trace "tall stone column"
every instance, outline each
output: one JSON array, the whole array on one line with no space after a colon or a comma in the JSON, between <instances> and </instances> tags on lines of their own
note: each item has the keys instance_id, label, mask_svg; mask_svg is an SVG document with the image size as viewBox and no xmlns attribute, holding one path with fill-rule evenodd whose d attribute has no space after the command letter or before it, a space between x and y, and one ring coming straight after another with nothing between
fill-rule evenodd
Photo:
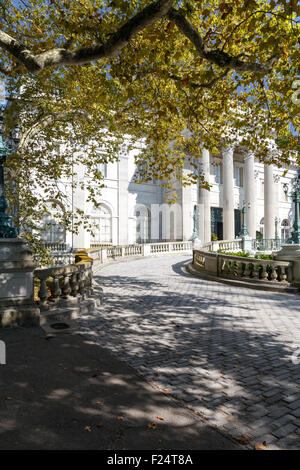
<instances>
[{"instance_id":1,"label":"tall stone column","mask_svg":"<svg viewBox=\"0 0 300 470\"><path fill-rule=\"evenodd\" d=\"M234 185L233 162L233 153L234 147L230 146L222 149L223 163L223 240L232 240L235 238L234 215Z\"/></svg>"},{"instance_id":2,"label":"tall stone column","mask_svg":"<svg viewBox=\"0 0 300 470\"><path fill-rule=\"evenodd\" d=\"M276 197L275 190L275 186L273 174L273 165L266 165L265 163L264 168L264 239L275 239L275 203L276 203L275 198Z\"/></svg>"},{"instance_id":3,"label":"tall stone column","mask_svg":"<svg viewBox=\"0 0 300 470\"><path fill-rule=\"evenodd\" d=\"M244 161L244 198L246 202L247 211L246 214L246 223L249 234L252 238L256 239L256 183L254 173L254 162L255 164L254 154L250 151L247 150L245 154Z\"/></svg>"},{"instance_id":4,"label":"tall stone column","mask_svg":"<svg viewBox=\"0 0 300 470\"><path fill-rule=\"evenodd\" d=\"M199 188L199 222L198 233L202 244L207 243L211 241L211 225L210 202L210 193L207 189ZM202 149L202 158L200 162L200 169L206 181L209 182L210 168L210 157L208 149Z\"/></svg>"}]
</instances>

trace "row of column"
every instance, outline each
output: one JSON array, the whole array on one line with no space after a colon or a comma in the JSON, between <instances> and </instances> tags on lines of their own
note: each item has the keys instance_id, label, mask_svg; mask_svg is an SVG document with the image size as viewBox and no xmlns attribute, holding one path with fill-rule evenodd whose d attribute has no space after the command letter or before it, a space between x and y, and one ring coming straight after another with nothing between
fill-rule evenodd
<instances>
[{"instance_id":1,"label":"row of column","mask_svg":"<svg viewBox=\"0 0 300 470\"><path fill-rule=\"evenodd\" d=\"M223 165L223 240L233 240L235 236L234 197L234 166L233 159L234 147L230 146L222 149ZM244 164L244 199L246 203L246 223L249 234L252 238L256 238L256 186L254 166L255 162L254 154L250 151L245 153ZM276 205L275 188L273 170L273 165L264 165L264 239L275 239L275 225ZM210 200L210 192L203 188L199 188L199 224L198 231L201 242L206 243L211 240L211 223ZM210 159L208 150L203 149L200 168L206 181L209 181L210 169Z\"/></svg>"}]
</instances>

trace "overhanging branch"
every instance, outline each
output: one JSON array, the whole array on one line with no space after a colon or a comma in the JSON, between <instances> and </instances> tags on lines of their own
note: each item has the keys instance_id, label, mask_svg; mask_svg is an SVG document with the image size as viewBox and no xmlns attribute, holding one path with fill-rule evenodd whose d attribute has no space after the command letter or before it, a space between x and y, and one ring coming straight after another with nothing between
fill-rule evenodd
<instances>
[{"instance_id":1,"label":"overhanging branch","mask_svg":"<svg viewBox=\"0 0 300 470\"><path fill-rule=\"evenodd\" d=\"M241 72L251 72L263 74L269 73L272 69L274 65L278 60L280 56L276 55L272 56L269 60L264 63L250 62L245 62L236 57L230 55L219 49L213 49L206 46L202 38L198 32L181 13L173 8L171 8L168 13L167 17L173 22L174 22L180 31L189 39L196 49L201 58L222 68L227 68Z\"/></svg>"},{"instance_id":2,"label":"overhanging branch","mask_svg":"<svg viewBox=\"0 0 300 470\"><path fill-rule=\"evenodd\" d=\"M97 60L114 56L120 52L138 32L151 25L157 20L165 16L173 4L173 0L159 0L156 2L152 3L134 16L116 31L104 44L91 47L79 48L72 50L65 48L57 48L38 54L34 54L25 46L3 31L0 30L0 45L10 53L17 61L25 66L28 71L35 73L39 72L46 68L61 65L82 65ZM6 73L13 71L14 67L6 68Z\"/></svg>"}]
</instances>

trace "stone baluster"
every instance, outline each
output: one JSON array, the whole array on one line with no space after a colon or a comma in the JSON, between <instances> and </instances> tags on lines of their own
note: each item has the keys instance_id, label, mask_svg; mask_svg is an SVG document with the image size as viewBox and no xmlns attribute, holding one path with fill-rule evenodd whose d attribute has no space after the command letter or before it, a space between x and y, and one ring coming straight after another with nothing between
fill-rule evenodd
<instances>
[{"instance_id":1,"label":"stone baluster","mask_svg":"<svg viewBox=\"0 0 300 470\"><path fill-rule=\"evenodd\" d=\"M46 278L39 278L40 282L40 288L38 292L38 296L41 302L45 303L48 297L48 293L47 280Z\"/></svg>"},{"instance_id":2,"label":"stone baluster","mask_svg":"<svg viewBox=\"0 0 300 470\"><path fill-rule=\"evenodd\" d=\"M58 298L61 294L61 290L59 284L59 277L55 275L53 275L53 283L51 289L51 294L53 299Z\"/></svg>"},{"instance_id":3,"label":"stone baluster","mask_svg":"<svg viewBox=\"0 0 300 470\"><path fill-rule=\"evenodd\" d=\"M67 298L71 292L70 281L69 276L70 278L70 273L64 273L61 282L61 287L62 293L64 298Z\"/></svg>"},{"instance_id":4,"label":"stone baluster","mask_svg":"<svg viewBox=\"0 0 300 470\"><path fill-rule=\"evenodd\" d=\"M277 268L274 266L271 267L271 271L270 278L271 276L271 281L276 281L277 279Z\"/></svg>"},{"instance_id":5,"label":"stone baluster","mask_svg":"<svg viewBox=\"0 0 300 470\"><path fill-rule=\"evenodd\" d=\"M263 280L267 281L268 279L268 275L267 266L268 265L264 264L262 266L262 271L261 276L262 280Z\"/></svg>"},{"instance_id":6,"label":"stone baluster","mask_svg":"<svg viewBox=\"0 0 300 470\"><path fill-rule=\"evenodd\" d=\"M280 266L280 278L281 282L287 282L287 268L284 266Z\"/></svg>"},{"instance_id":7,"label":"stone baluster","mask_svg":"<svg viewBox=\"0 0 300 470\"><path fill-rule=\"evenodd\" d=\"M71 278L70 281L71 291L71 295L75 297L77 295L78 289L79 285L78 287L77 276L77 272L73 272L70 278Z\"/></svg>"},{"instance_id":8,"label":"stone baluster","mask_svg":"<svg viewBox=\"0 0 300 470\"><path fill-rule=\"evenodd\" d=\"M259 265L255 263L253 263L253 268L252 275L254 279L259 279Z\"/></svg>"},{"instance_id":9,"label":"stone baluster","mask_svg":"<svg viewBox=\"0 0 300 470\"><path fill-rule=\"evenodd\" d=\"M244 262L239 261L238 264L238 272L237 270L238 277L243 277L244 273Z\"/></svg>"},{"instance_id":10,"label":"stone baluster","mask_svg":"<svg viewBox=\"0 0 300 470\"><path fill-rule=\"evenodd\" d=\"M78 290L79 293L82 294L83 294L84 290L84 273L82 269L80 269L77 274Z\"/></svg>"}]
</instances>

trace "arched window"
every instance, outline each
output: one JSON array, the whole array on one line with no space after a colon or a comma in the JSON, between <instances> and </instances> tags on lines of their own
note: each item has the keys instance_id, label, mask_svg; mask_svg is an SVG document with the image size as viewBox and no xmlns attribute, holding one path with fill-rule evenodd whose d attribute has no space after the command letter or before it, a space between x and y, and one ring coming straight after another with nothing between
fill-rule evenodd
<instances>
[{"instance_id":1,"label":"arched window","mask_svg":"<svg viewBox=\"0 0 300 470\"><path fill-rule=\"evenodd\" d=\"M51 201L47 203L47 207L48 213L44 214L42 218L42 237L45 243L65 243L66 239L66 233L64 224L60 223L59 219L61 219L63 215L64 209L60 204Z\"/></svg>"},{"instance_id":2,"label":"arched window","mask_svg":"<svg viewBox=\"0 0 300 470\"><path fill-rule=\"evenodd\" d=\"M90 242L95 244L98 243L105 244L112 243L112 216L111 211L108 206L102 204L98 207L93 209L91 214L92 228L93 235Z\"/></svg>"},{"instance_id":3,"label":"arched window","mask_svg":"<svg viewBox=\"0 0 300 470\"><path fill-rule=\"evenodd\" d=\"M284 241L291 237L291 230L290 221L287 219L283 219L281 225L281 239Z\"/></svg>"},{"instance_id":4,"label":"arched window","mask_svg":"<svg viewBox=\"0 0 300 470\"><path fill-rule=\"evenodd\" d=\"M136 240L138 243L142 243L149 242L151 238L151 215L149 209L143 206L142 206L137 209L135 214L136 216Z\"/></svg>"}]
</instances>

